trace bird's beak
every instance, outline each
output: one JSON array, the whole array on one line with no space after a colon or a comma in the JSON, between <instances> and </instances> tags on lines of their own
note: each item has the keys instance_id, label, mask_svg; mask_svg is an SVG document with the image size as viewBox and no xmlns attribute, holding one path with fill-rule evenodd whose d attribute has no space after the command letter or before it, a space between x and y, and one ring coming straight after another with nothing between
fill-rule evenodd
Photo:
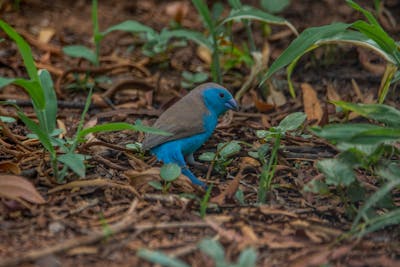
<instances>
[{"instance_id":1,"label":"bird's beak","mask_svg":"<svg viewBox=\"0 0 400 267\"><path fill-rule=\"evenodd\" d=\"M225 104L225 106L229 109L237 111L239 110L239 107L236 101L232 98L228 100Z\"/></svg>"}]
</instances>

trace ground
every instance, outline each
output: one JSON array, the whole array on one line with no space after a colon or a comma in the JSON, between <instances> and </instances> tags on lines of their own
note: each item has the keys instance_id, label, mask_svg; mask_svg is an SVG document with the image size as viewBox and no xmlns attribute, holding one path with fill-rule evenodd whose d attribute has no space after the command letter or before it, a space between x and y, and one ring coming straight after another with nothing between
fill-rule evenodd
<instances>
[{"instance_id":1,"label":"ground","mask_svg":"<svg viewBox=\"0 0 400 267\"><path fill-rule=\"evenodd\" d=\"M79 178L71 172L62 186L52 178L48 157L38 142L25 137L28 133L21 120L3 127L0 150L1 173L19 173L30 180L45 199L46 204L22 206L16 202L0 198L0 266L152 266L136 255L140 248L158 250L177 257L192 266L214 266L212 260L198 249L197 244L206 237L218 240L223 246L228 260L234 262L242 250L250 246L257 250L257 266L400 266L400 227L390 227L357 239L345 235L351 227L352 221L338 194L314 195L302 189L307 182L321 176L315 166L318 159L334 157L338 151L323 139L288 135L283 140L284 147L279 151L277 171L273 181L274 186L265 205L256 205L257 191L261 169L259 161L248 156L248 152L261 144L254 131L275 126L288 114L305 109L300 87L308 82L316 91L326 113L336 120L334 108L326 103L332 88L345 101L376 99L382 73L383 60L365 51L350 46L323 48L301 59L293 75L298 94L295 99L290 98L284 72L274 75L278 89L284 93L284 104L263 110L266 105L257 94L255 85L241 100L241 110L223 117L213 136L195 155L214 150L217 144L226 141L237 140L249 143L233 159L224 176L216 171L208 172L208 165L194 169L195 174L214 185L211 194L212 199L205 217L201 219L199 202L205 191L193 187L183 178L174 183L168 193L162 193L147 183L157 178L160 166L147 151L144 155L125 149L125 145L142 140L143 134L130 131L108 132L94 135L92 140L78 147L79 152L90 156L85 179ZM166 54L148 57L140 51L141 40L127 33L117 32L111 34L102 41L100 67L92 67L88 62L63 55L62 46L80 44L92 47L91 1L24 1L0 1L2 18L16 29L31 45L37 67L48 69L52 75L59 100L58 127L65 128L67 136L72 137L76 129L88 90L84 88L70 88L76 72L82 77L87 73L93 73L88 83L96 76L108 76L112 82L97 83L86 121L88 125L122 121L132 123L138 119L150 126L159 114L186 92L181 86L181 72L210 70L194 44L189 43L182 47L169 49ZM159 31L171 24L172 17L167 13L172 1L100 1L99 6L99 20L101 30L128 19L139 21ZM279 15L290 21L300 32L309 27L323 25L337 21L350 22L362 17L340 0L308 1L295 1ZM255 41L259 48L269 44L271 63L295 37L286 28L274 26L269 39L263 35L261 24L255 26ZM10 77L27 77L23 64L15 45L9 39L0 43L0 75ZM250 73L248 68L239 65L224 76L224 85L233 93L237 92ZM32 118L34 114L24 90L8 85L0 93L1 100L15 99ZM202 31L202 23L190 1L184 1L188 6L188 14L182 18L182 26ZM379 21L397 41L400 34L400 26L391 24L386 15ZM396 1L384 1L395 21L400 22L400 4ZM0 105L0 115L17 117L14 107ZM386 103L399 108L399 98L394 89L389 95ZM244 195L244 203L239 203L231 191L239 186ZM374 181L360 173L358 178L374 189ZM233 32L240 37L245 33L239 25ZM360 1L365 6L373 10L371 1ZM353 90L352 79L358 84L361 92ZM258 1L241 1L250 4L258 5ZM395 205L400 205L398 190ZM365 55L371 64L361 60ZM46 32L52 37L44 41Z\"/></svg>"}]
</instances>

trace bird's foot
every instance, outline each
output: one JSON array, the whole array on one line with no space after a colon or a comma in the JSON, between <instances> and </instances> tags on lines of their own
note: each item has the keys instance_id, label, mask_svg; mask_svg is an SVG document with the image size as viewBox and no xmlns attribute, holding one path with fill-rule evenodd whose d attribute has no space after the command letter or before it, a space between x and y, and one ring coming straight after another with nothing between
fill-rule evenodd
<instances>
[{"instance_id":1,"label":"bird's foot","mask_svg":"<svg viewBox=\"0 0 400 267\"><path fill-rule=\"evenodd\" d=\"M198 179L188 168L187 166L186 166L182 168L182 173L189 178L191 182L195 185L199 186L205 189L207 189L207 185L203 182Z\"/></svg>"}]
</instances>

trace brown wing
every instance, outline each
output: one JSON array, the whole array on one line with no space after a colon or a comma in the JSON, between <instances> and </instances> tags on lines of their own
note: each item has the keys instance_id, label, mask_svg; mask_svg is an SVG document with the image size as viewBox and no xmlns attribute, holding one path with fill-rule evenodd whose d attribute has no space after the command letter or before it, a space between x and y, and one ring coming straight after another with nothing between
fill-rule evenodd
<instances>
[{"instance_id":1,"label":"brown wing","mask_svg":"<svg viewBox=\"0 0 400 267\"><path fill-rule=\"evenodd\" d=\"M143 148L146 150L150 149L166 142L190 136L204 132L203 119L204 115L208 113L208 111L204 103L201 93L206 89L211 87L216 88L216 87L221 88L219 85L211 83L207 83L199 86L194 89L189 93L165 111L157 120L154 124L153 127L172 133L172 136L164 136L152 134L146 134L143 143Z\"/></svg>"}]
</instances>

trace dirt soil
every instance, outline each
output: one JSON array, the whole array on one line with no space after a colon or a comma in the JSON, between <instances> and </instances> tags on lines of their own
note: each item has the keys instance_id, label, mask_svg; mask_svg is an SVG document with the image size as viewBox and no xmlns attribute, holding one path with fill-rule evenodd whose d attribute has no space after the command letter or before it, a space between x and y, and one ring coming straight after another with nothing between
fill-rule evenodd
<instances>
[{"instance_id":1,"label":"dirt soil","mask_svg":"<svg viewBox=\"0 0 400 267\"><path fill-rule=\"evenodd\" d=\"M256 205L261 166L259 161L248 156L251 147L244 146L228 167L226 176L211 170L208 165L193 169L198 178L208 177L207 184L213 184L212 201L203 220L200 215L199 199L205 195L203 191L190 185L185 178L180 178L165 195L147 183L157 179L160 165L147 151L144 155L125 149L125 145L142 140L144 134L126 131L97 134L78 148L79 152L90 156L86 178L79 178L71 172L62 186L52 178L48 156L37 141L26 138L28 131L21 121L2 126L0 150L1 173L19 173L30 180L47 202L41 205L30 204L25 207L17 202L0 198L0 266L153 266L136 255L140 248L158 250L177 257L192 266L214 266L213 260L198 249L197 244L206 237L218 240L224 247L227 260L235 262L240 252L250 245L257 250L257 266L400 266L400 227L395 226L355 239L345 235L353 223L346 206L336 194L316 195L304 191L303 187L309 180L322 178L315 166L318 159L335 157L337 149L318 137L287 136L279 153L278 167L266 205ZM164 54L148 57L141 53L141 40L127 33L117 32L110 34L101 42L101 67L93 67L85 61L62 55L62 46L80 44L92 47L91 1L46 1L21 1L17 9L14 5L17 1L0 1L1 18L13 26L31 45L38 68L46 68L51 72L60 102L58 127L66 129L66 136L72 137L76 129L88 90L81 84L71 88L77 77L83 78L87 72L91 74L88 82L99 76L107 76L110 82L104 81L96 84L92 107L85 118L90 125L121 121L133 123L138 119L150 126L160 113L187 92L180 84L182 71L209 71L209 66L200 55L196 45L189 42L186 46L170 49ZM349 46L319 49L301 59L293 76L297 93L295 100L289 97L285 73L274 75L277 90L284 92L284 104L263 112L264 102L257 100L256 85L242 97L240 111L225 115L210 140L196 153L195 157L206 151L213 151L218 143L231 140L245 141L255 147L261 144L254 131L277 125L288 114L305 109L300 87L308 82L316 92L324 111L332 121L340 121L333 106L326 104L333 87L340 99L356 102L376 99L384 61L371 53ZM167 11L172 1L111 1L99 2L99 20L101 30L128 19L139 21L159 31L168 26L173 19ZM301 32L306 28L339 21L350 22L362 17L340 0L296 0L280 15L288 20ZM0 37L6 38L0 44L0 77L27 77L17 46L1 32ZM257 48L269 44L271 63L295 37L286 28L273 26L270 37L263 36L261 23L254 26ZM380 21L387 31L398 40L400 35L400 2L387 0L388 15L380 16ZM244 66L239 66L224 75L224 84L233 94L238 91L251 71ZM8 85L0 93L1 100L16 99L26 113L35 116L23 89ZM182 20L182 26L203 31L202 23L190 1L184 1L189 8ZM388 96L387 103L400 109L399 94L393 89ZM359 172L357 177L373 191L376 180ZM0 105L0 115L17 117L14 107ZM240 203L230 191L238 186L244 192L244 203ZM239 38L245 34L243 26L236 26L233 33ZM372 1L358 1L363 5L373 9ZM398 23L392 26L389 14ZM243 1L257 6L258 1ZM352 78L361 90L354 89ZM400 198L397 192L396 204L400 206ZM40 35L50 34L49 40Z\"/></svg>"}]
</instances>

